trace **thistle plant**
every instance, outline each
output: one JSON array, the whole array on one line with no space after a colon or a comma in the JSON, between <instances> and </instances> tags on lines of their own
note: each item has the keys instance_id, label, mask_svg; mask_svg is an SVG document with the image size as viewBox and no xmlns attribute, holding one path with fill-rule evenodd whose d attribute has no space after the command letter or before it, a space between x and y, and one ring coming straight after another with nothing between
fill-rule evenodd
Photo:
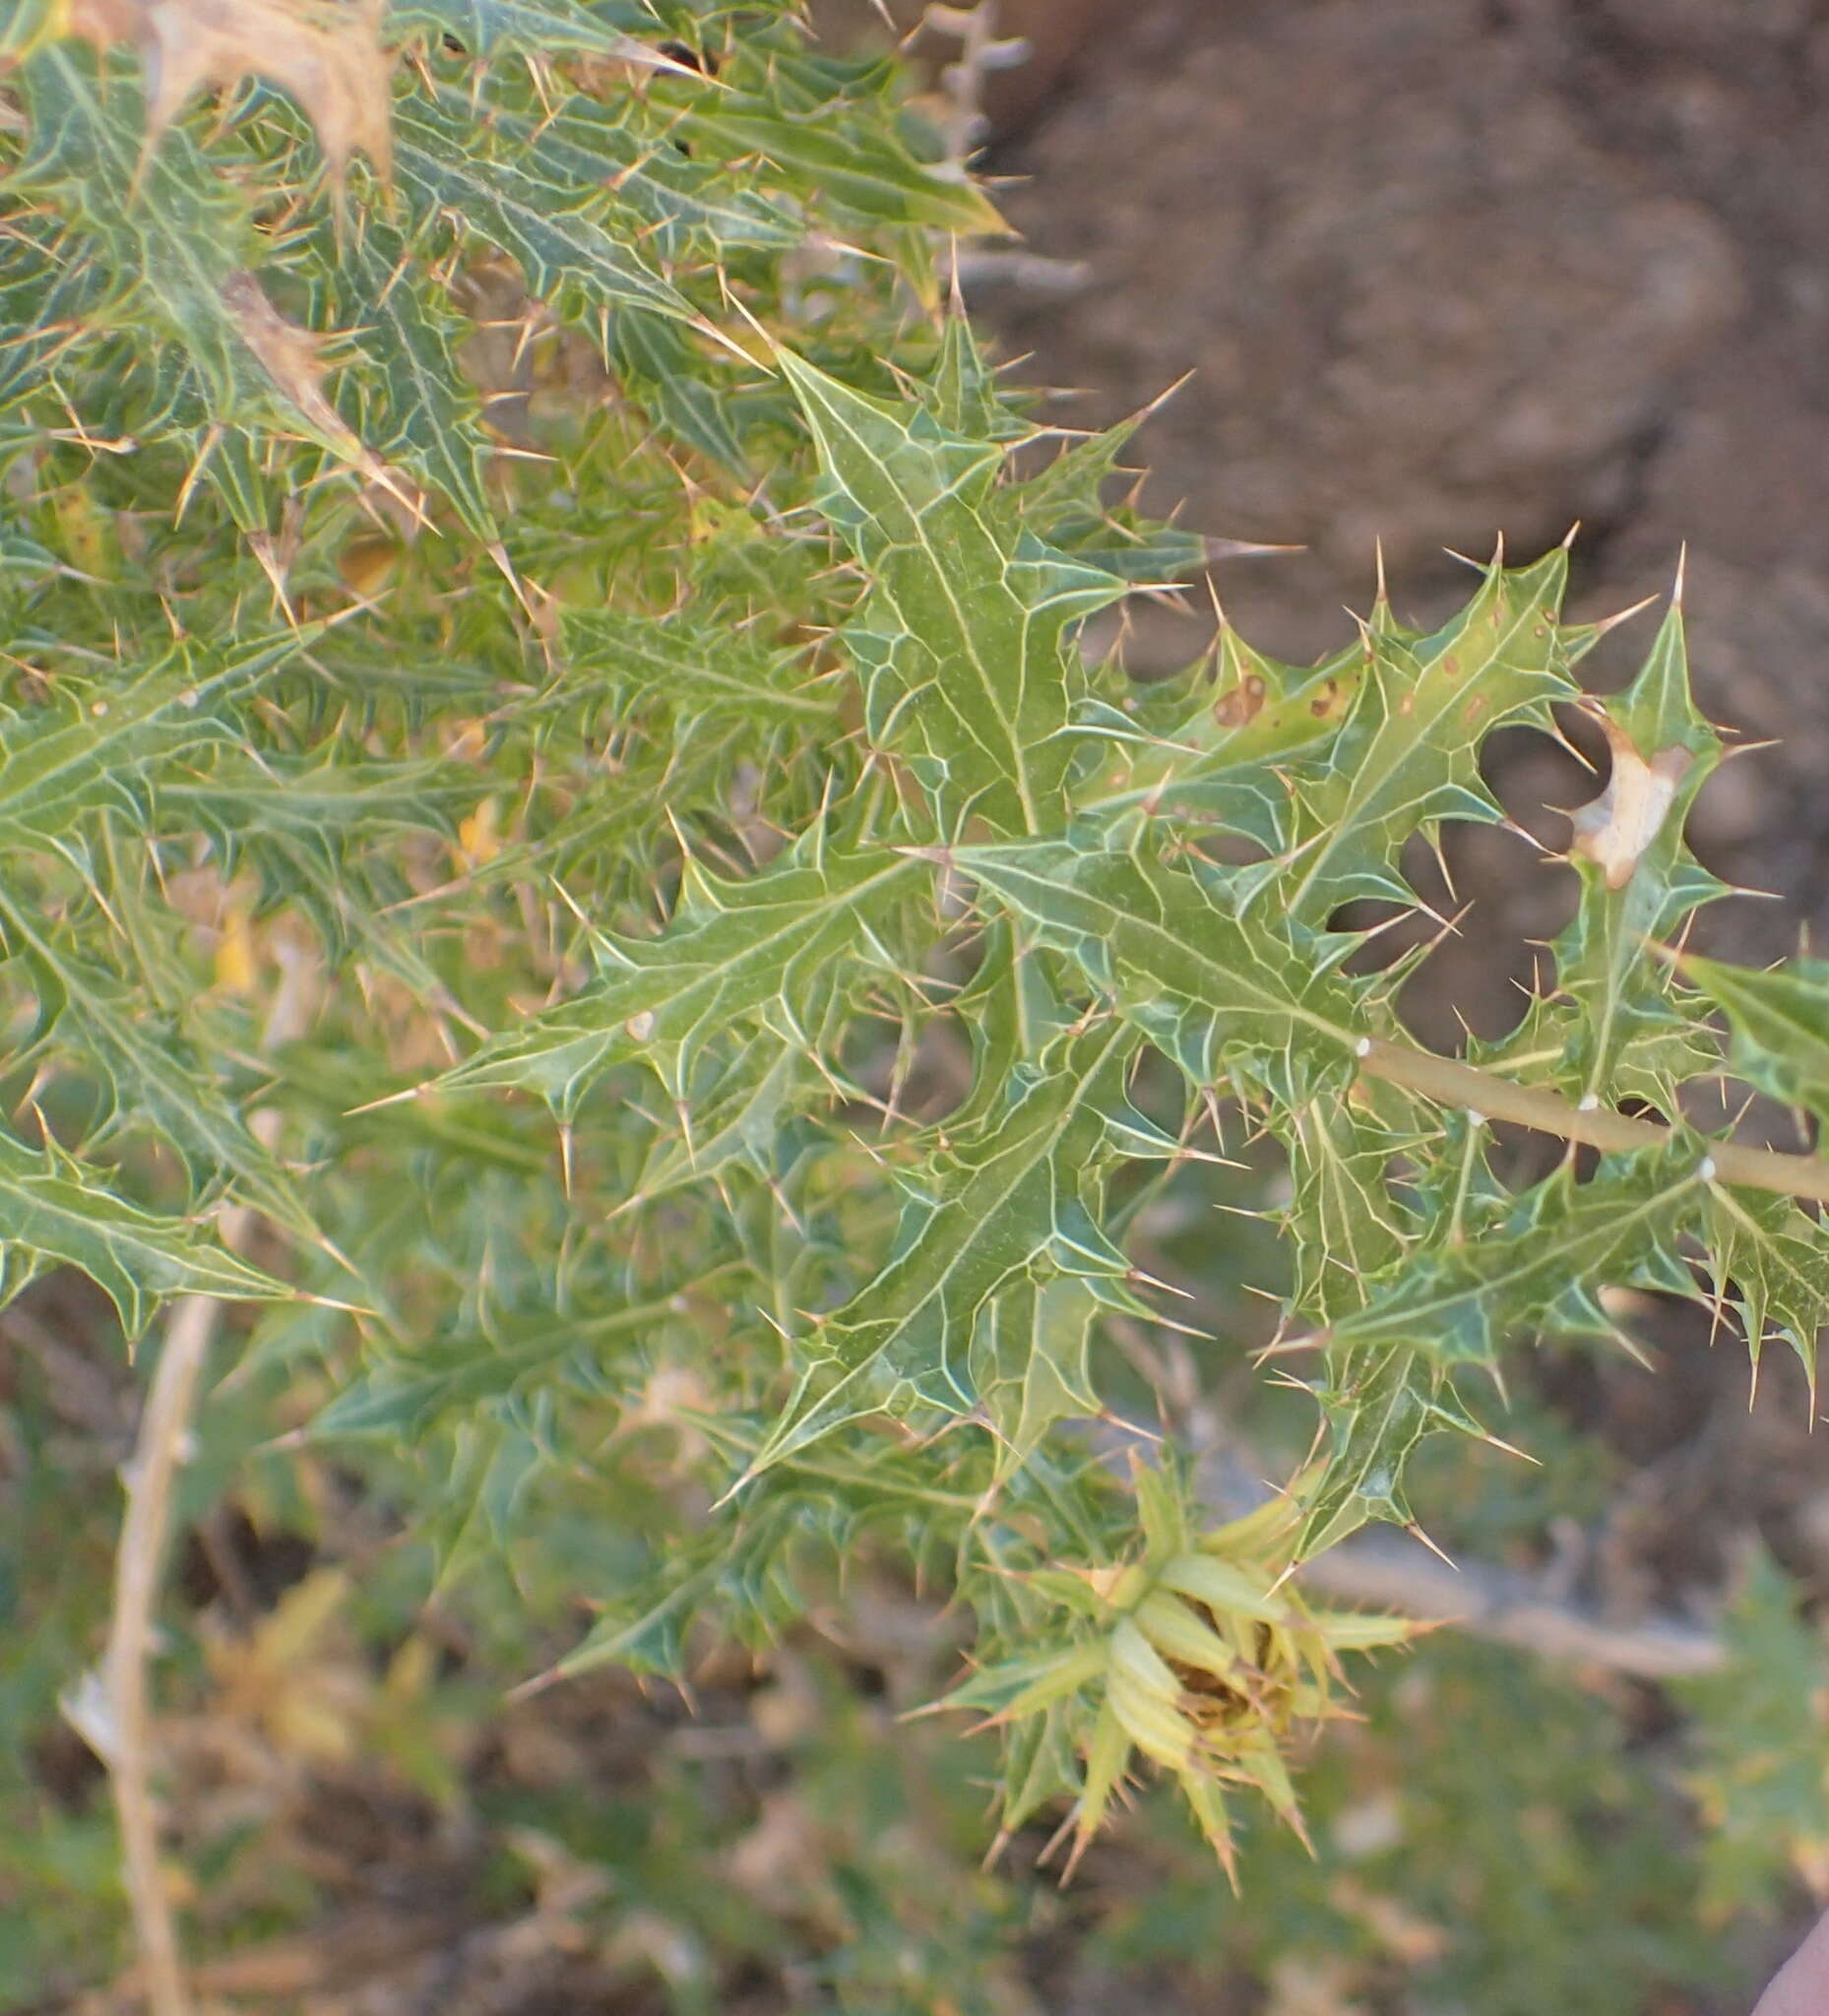
<instances>
[{"instance_id":1,"label":"thistle plant","mask_svg":"<svg viewBox=\"0 0 1829 2016\"><path fill-rule=\"evenodd\" d=\"M0 1137L0 1256L7 1292L55 1265L93 1275L135 1345L178 1295L233 1304L232 1379L280 1401L264 1431L333 1444L437 1543L444 1590L562 1590L597 1619L541 1680L609 1661L683 1679L706 1632L764 1646L850 1563L899 1561L971 1613L977 1641L952 1702L1006 1732L1000 1825L1062 1824L1081 1848L1144 1763L1174 1776L1223 1858L1239 1790L1299 1824L1289 1758L1341 1698L1341 1657L1398 1641L1401 1623L1311 1607L1298 1569L1371 1520L1427 1525L1405 1472L1424 1437L1495 1433L1501 1348L1540 1336L1612 1343L1611 1288L1692 1296L1804 1360L1829 1308L1828 1166L1698 1124L1692 1093L1726 1074L1819 1120L1829 1108L1829 968L1746 972L1685 951L1692 915L1728 892L1687 850L1685 819L1725 746L1690 697L1679 593L1624 691L1586 693L1577 670L1604 627L1563 617L1568 552L1482 567L1465 607L1432 632L1405 627L1386 594L1322 663L1275 662L1228 626L1182 676L1146 686L1089 648L1089 618L1200 577L1216 548L1115 497L1128 431L1067 440L997 377L943 283L951 243L1000 226L893 63L813 49L787 0L21 0L4 27L8 221L0 246L1 942L11 1130ZM1113 1338L1179 1319L1130 1248L1139 1219L1252 1135L1287 1162L1280 1374L1313 1396L1315 1451L1262 1511L1210 1530L1175 1442L1127 1476L1109 1458ZM1557 710L1591 715L1611 749L1610 782L1572 822L1579 904L1518 1027L1450 1058L1415 1039L1395 998L1428 949L1366 975L1351 905L1418 909L1403 850L1454 821L1497 822L1481 753L1498 728L1558 732ZM1544 1174L1501 1146L1499 1121L1567 1148ZM283 983L304 1030L262 1044Z\"/></svg>"}]
</instances>

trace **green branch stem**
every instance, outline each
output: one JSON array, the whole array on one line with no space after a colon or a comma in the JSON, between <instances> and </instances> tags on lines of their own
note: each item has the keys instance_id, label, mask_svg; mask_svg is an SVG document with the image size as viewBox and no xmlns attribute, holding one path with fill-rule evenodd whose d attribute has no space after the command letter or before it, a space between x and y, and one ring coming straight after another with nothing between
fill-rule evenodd
<instances>
[{"instance_id":1,"label":"green branch stem","mask_svg":"<svg viewBox=\"0 0 1829 2016\"><path fill-rule=\"evenodd\" d=\"M1369 1076L1404 1087L1441 1104L1459 1107L1491 1120L1503 1120L1611 1154L1659 1147L1669 1140L1669 1128L1656 1122L1627 1116L1600 1105L1585 1107L1548 1089L1521 1085L1453 1059L1377 1039L1367 1039L1361 1047L1360 1068ZM1725 1143L1710 1144L1716 1178L1725 1183L1829 1204L1829 1163L1818 1157Z\"/></svg>"}]
</instances>

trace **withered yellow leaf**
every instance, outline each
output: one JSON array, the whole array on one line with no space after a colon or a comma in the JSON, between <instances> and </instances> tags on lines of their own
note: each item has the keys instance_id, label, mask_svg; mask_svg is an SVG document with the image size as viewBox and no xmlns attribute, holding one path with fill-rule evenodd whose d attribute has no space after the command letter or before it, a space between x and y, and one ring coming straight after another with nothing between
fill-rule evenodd
<instances>
[{"instance_id":1,"label":"withered yellow leaf","mask_svg":"<svg viewBox=\"0 0 1829 2016\"><path fill-rule=\"evenodd\" d=\"M225 917L215 949L213 977L216 988L244 998L252 994L258 981L259 960L248 914L237 907Z\"/></svg>"},{"instance_id":2,"label":"withered yellow leaf","mask_svg":"<svg viewBox=\"0 0 1829 2016\"><path fill-rule=\"evenodd\" d=\"M484 866L499 855L501 850L499 801L493 796L483 799L473 812L460 823L457 837L458 850L466 867Z\"/></svg>"}]
</instances>

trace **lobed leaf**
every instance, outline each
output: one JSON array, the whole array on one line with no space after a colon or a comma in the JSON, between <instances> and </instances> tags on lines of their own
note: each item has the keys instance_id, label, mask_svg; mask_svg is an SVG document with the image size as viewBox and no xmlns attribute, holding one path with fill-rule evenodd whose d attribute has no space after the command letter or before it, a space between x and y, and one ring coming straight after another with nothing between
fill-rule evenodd
<instances>
[{"instance_id":1,"label":"lobed leaf","mask_svg":"<svg viewBox=\"0 0 1829 2016\"><path fill-rule=\"evenodd\" d=\"M65 938L41 930L27 909L0 890L0 938L24 956L37 990L40 1015L60 1043L75 1051L97 1075L117 1115L147 1126L184 1161L195 1191L224 1179L232 1181L246 1201L300 1237L315 1237L315 1228L297 1185L255 1136L219 1082L168 1027L151 1017L124 980L75 952Z\"/></svg>"},{"instance_id":2,"label":"lobed leaf","mask_svg":"<svg viewBox=\"0 0 1829 2016\"><path fill-rule=\"evenodd\" d=\"M555 144L541 145L531 122L503 112L491 120L479 145L473 108L449 86L401 99L396 107L395 150L398 178L418 225L439 218L454 220L467 239L493 247L516 260L531 293L592 317L605 309L633 308L690 322L699 319L689 301L624 239L607 226L616 203L604 180L578 183L551 158Z\"/></svg>"},{"instance_id":3,"label":"lobed leaf","mask_svg":"<svg viewBox=\"0 0 1829 2016\"><path fill-rule=\"evenodd\" d=\"M18 717L0 736L0 845L15 850L66 843L73 830L104 808L139 815L138 793L158 766L225 739L227 729L220 711L223 704L249 693L297 657L317 633L307 629L251 640L219 654L181 643L152 665L130 665L128 682L92 690L87 702L58 708L55 725Z\"/></svg>"},{"instance_id":4,"label":"lobed leaf","mask_svg":"<svg viewBox=\"0 0 1829 2016\"><path fill-rule=\"evenodd\" d=\"M1162 864L1129 854L1081 849L1063 841L957 848L946 858L992 896L1037 941L1073 959L1093 984L1202 1087L1213 1085L1234 1069L1278 1087L1292 1102L1330 1076L1343 1077L1356 1051L1357 1011L1348 989L1324 971L1310 969L1266 923L1237 916L1215 896L1216 885L1187 863Z\"/></svg>"},{"instance_id":5,"label":"lobed leaf","mask_svg":"<svg viewBox=\"0 0 1829 2016\"><path fill-rule=\"evenodd\" d=\"M370 369L355 374L361 402L355 431L381 461L409 470L420 482L448 497L467 533L486 545L499 539L496 514L483 482L492 444L480 426L477 402L468 394L455 363L455 348L466 331L441 288L415 270L420 255L412 242L382 218L364 213L352 228L343 233L336 274L336 314L354 331Z\"/></svg>"},{"instance_id":6,"label":"lobed leaf","mask_svg":"<svg viewBox=\"0 0 1829 2016\"><path fill-rule=\"evenodd\" d=\"M1119 1147L1133 1154L1153 1139L1123 1092L1137 1038L1115 1020L1058 1041L1006 1082L1003 1106L967 1133L951 1134L923 1167L903 1179L909 1195L893 1256L872 1282L818 1326L799 1348L806 1362L789 1401L750 1467L758 1475L850 1420L878 1412L901 1416L926 1407L964 1415L979 1405L982 1378L997 1401L1000 1429L1025 1456L1041 1428L1086 1398L1082 1356L1086 1327L1097 1305L1127 1306L1128 1262L1098 1227L1104 1173Z\"/></svg>"},{"instance_id":7,"label":"lobed leaf","mask_svg":"<svg viewBox=\"0 0 1829 2016\"><path fill-rule=\"evenodd\" d=\"M13 1137L0 1134L0 1300L9 1299L45 1264L72 1266L89 1276L109 1296L130 1339L141 1335L158 1302L175 1295L202 1294L232 1300L284 1299L294 1292L212 1240L196 1226L146 1211L112 1194L84 1166L53 1147L36 1154Z\"/></svg>"},{"instance_id":8,"label":"lobed leaf","mask_svg":"<svg viewBox=\"0 0 1829 2016\"><path fill-rule=\"evenodd\" d=\"M145 125L135 93L123 77L99 70L94 56L60 40L39 47L18 71L31 128L30 148L12 183L15 200L37 198L58 205L62 225L56 255L73 268L94 264L124 282L107 304L106 322L124 328L144 316L183 360L206 406L224 417L265 410L266 387L221 289L230 276L256 262L250 209L244 197L214 175L185 135L170 135L141 168ZM92 297L86 318L95 325L103 303Z\"/></svg>"},{"instance_id":9,"label":"lobed leaf","mask_svg":"<svg viewBox=\"0 0 1829 2016\"><path fill-rule=\"evenodd\" d=\"M1702 1145L1675 1137L1669 1148L1604 1159L1592 1179L1581 1183L1567 1165L1519 1196L1505 1224L1469 1240L1425 1241L1380 1284L1361 1308L1342 1314L1327 1333L1335 1348L1356 1352L1412 1351L1439 1363L1494 1363L1501 1346L1517 1334L1612 1335L1613 1326L1596 1299L1602 1286L1652 1286L1677 1292L1690 1292L1692 1280L1676 1255L1677 1242L1699 1225L1713 1168Z\"/></svg>"},{"instance_id":10,"label":"lobed leaf","mask_svg":"<svg viewBox=\"0 0 1829 2016\"><path fill-rule=\"evenodd\" d=\"M1714 1284L1718 1302L1731 1302L1738 1314L1756 1373L1764 1340L1773 1334L1790 1345L1798 1356L1815 1395L1817 1334L1829 1323L1829 1228L1789 1198L1753 1193L1717 1184L1710 1189L1708 1222L1702 1234L1706 1268Z\"/></svg>"},{"instance_id":11,"label":"lobed leaf","mask_svg":"<svg viewBox=\"0 0 1829 2016\"><path fill-rule=\"evenodd\" d=\"M899 139L878 122L844 117L845 106L785 105L739 86L709 102L697 100L679 112L679 138L717 161L762 160L784 181L818 189L822 200L862 220L925 226L966 236L1001 232L1005 227L993 205L976 184L916 160ZM793 85L792 61L783 55L769 66L768 83L779 96Z\"/></svg>"},{"instance_id":12,"label":"lobed leaf","mask_svg":"<svg viewBox=\"0 0 1829 2016\"><path fill-rule=\"evenodd\" d=\"M979 818L1002 832L1034 834L1059 827L1069 753L1069 626L1125 592L1117 578L1067 559L1023 531L994 487L1002 450L947 433L931 420L854 391L785 351L780 366L800 402L828 478L826 511L866 572L870 589L844 637L864 680L866 726L873 744L901 755L926 792L942 834L956 838L968 818Z\"/></svg>"},{"instance_id":13,"label":"lobed leaf","mask_svg":"<svg viewBox=\"0 0 1829 2016\"><path fill-rule=\"evenodd\" d=\"M1734 1074L1773 1099L1806 1111L1819 1121L1829 1120L1829 963L1801 958L1770 971L1756 972L1685 954L1679 970L1726 1017L1733 1038L1729 1062Z\"/></svg>"},{"instance_id":14,"label":"lobed leaf","mask_svg":"<svg viewBox=\"0 0 1829 2016\"><path fill-rule=\"evenodd\" d=\"M1471 601L1443 628L1427 638L1399 628L1381 601L1362 638L1363 675L1354 690L1316 694L1309 711L1326 720L1338 709L1339 728L1312 764L1293 771L1281 859L1245 877L1246 895L1275 888L1275 901L1290 916L1318 930L1337 907L1358 898L1412 899L1395 866L1403 844L1417 831L1429 832L1445 818L1488 822L1499 815L1479 775L1479 748L1494 728L1522 721L1548 725L1550 703L1572 693L1558 623L1568 556L1559 548L1528 567L1508 571L1495 558Z\"/></svg>"},{"instance_id":15,"label":"lobed leaf","mask_svg":"<svg viewBox=\"0 0 1829 2016\"><path fill-rule=\"evenodd\" d=\"M803 670L804 653L794 649L770 649L754 634L678 615L653 619L610 609L568 608L561 613L567 698L582 676L597 675L610 692L631 697L660 696L689 719L714 711L813 725L829 721L837 701L831 689L810 689Z\"/></svg>"},{"instance_id":16,"label":"lobed leaf","mask_svg":"<svg viewBox=\"0 0 1829 2016\"><path fill-rule=\"evenodd\" d=\"M761 1013L784 1044L808 1043L820 1034L844 981L873 957L894 964L882 936L913 881L913 862L880 851L829 851L815 840L745 882L727 882L695 871L692 894L661 937L651 942L600 939L597 946L604 976L583 994L532 1017L521 1027L503 1034L433 1083L449 1089L518 1089L536 1092L568 1116L594 1082L614 1064L644 1059L682 1097L695 1052L741 1019Z\"/></svg>"}]
</instances>

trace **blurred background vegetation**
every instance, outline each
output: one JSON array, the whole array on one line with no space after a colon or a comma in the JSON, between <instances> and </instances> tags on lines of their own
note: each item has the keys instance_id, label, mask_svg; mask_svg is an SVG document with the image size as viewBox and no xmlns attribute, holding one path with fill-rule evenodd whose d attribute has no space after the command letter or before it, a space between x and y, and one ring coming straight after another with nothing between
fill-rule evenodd
<instances>
[{"instance_id":1,"label":"blurred background vegetation","mask_svg":"<svg viewBox=\"0 0 1829 2016\"><path fill-rule=\"evenodd\" d=\"M707 1653L689 1698L604 1673L517 1702L504 1693L572 1640L569 1557L604 1584L602 1507L544 1537L535 1574L506 1556L431 1600L433 1547L385 1459L274 1448L271 1433L323 1402L282 1350L220 1386L200 1423L160 1686L202 2004L339 2016L855 2012L862 2015L1538 2016L1546 2009L1714 2016L1739 2010L1829 1884L1829 1710L1813 1607L1829 1590L1829 1443L1809 1435L1800 1374L1773 1359L1749 1407L1743 1355L1711 1352L1706 1319L1648 1301L1630 1319L1649 1362L1520 1354L1513 1430L1545 1467L1443 1449L1424 1487L1446 1548L1556 1573L1607 1615L1693 1611L1719 1621L1736 1657L1723 1675L1667 1689L1441 1634L1383 1666L1306 1774L1315 1855L1267 1824L1244 1847L1236 1898L1169 1804L1145 1796L1063 1893L1034 1867L1040 1834L980 1870L989 1759L947 1723L901 1720L955 1675L960 1634L941 1601L860 1563L775 1654ZM1366 599L1375 536L1423 621L1457 591L1442 549L1549 543L1580 518L1577 612L1601 613L1665 584L1686 537L1698 692L1719 719L1784 744L1712 780L1692 832L1710 866L1784 899L1712 914L1706 946L1746 960L1791 949L1798 919L1829 921L1829 237L1823 230L1829 19L1804 0L1003 0L1032 56L994 81L987 160L1026 248L970 272L975 308L1065 424L1104 422L1198 375L1145 429L1136 458L1201 530L1306 549L1226 571L1228 603L1268 650L1318 653ZM82 1282L57 1278L0 1312L0 1728L20 1740L0 1755L0 2010L124 2010L133 1999L105 1788L71 1681L95 1656L136 1395L105 1304ZM1504 1027L1511 983L1567 911L1567 879L1470 830L1449 847L1460 896L1481 902L1482 933L1430 960L1418 1027ZM1217 1243L1167 1194L1142 1228L1153 1269L1230 1322L1276 1264L1247 1223ZM1497 752L1494 784L1523 821L1586 793L1574 762L1537 741ZM1196 657L1210 613L1145 611L1125 643L1141 673ZM1267 1449L1299 1449L1307 1418L1261 1400L1245 1423ZM815 9L835 41L882 34L864 0Z\"/></svg>"}]
</instances>

